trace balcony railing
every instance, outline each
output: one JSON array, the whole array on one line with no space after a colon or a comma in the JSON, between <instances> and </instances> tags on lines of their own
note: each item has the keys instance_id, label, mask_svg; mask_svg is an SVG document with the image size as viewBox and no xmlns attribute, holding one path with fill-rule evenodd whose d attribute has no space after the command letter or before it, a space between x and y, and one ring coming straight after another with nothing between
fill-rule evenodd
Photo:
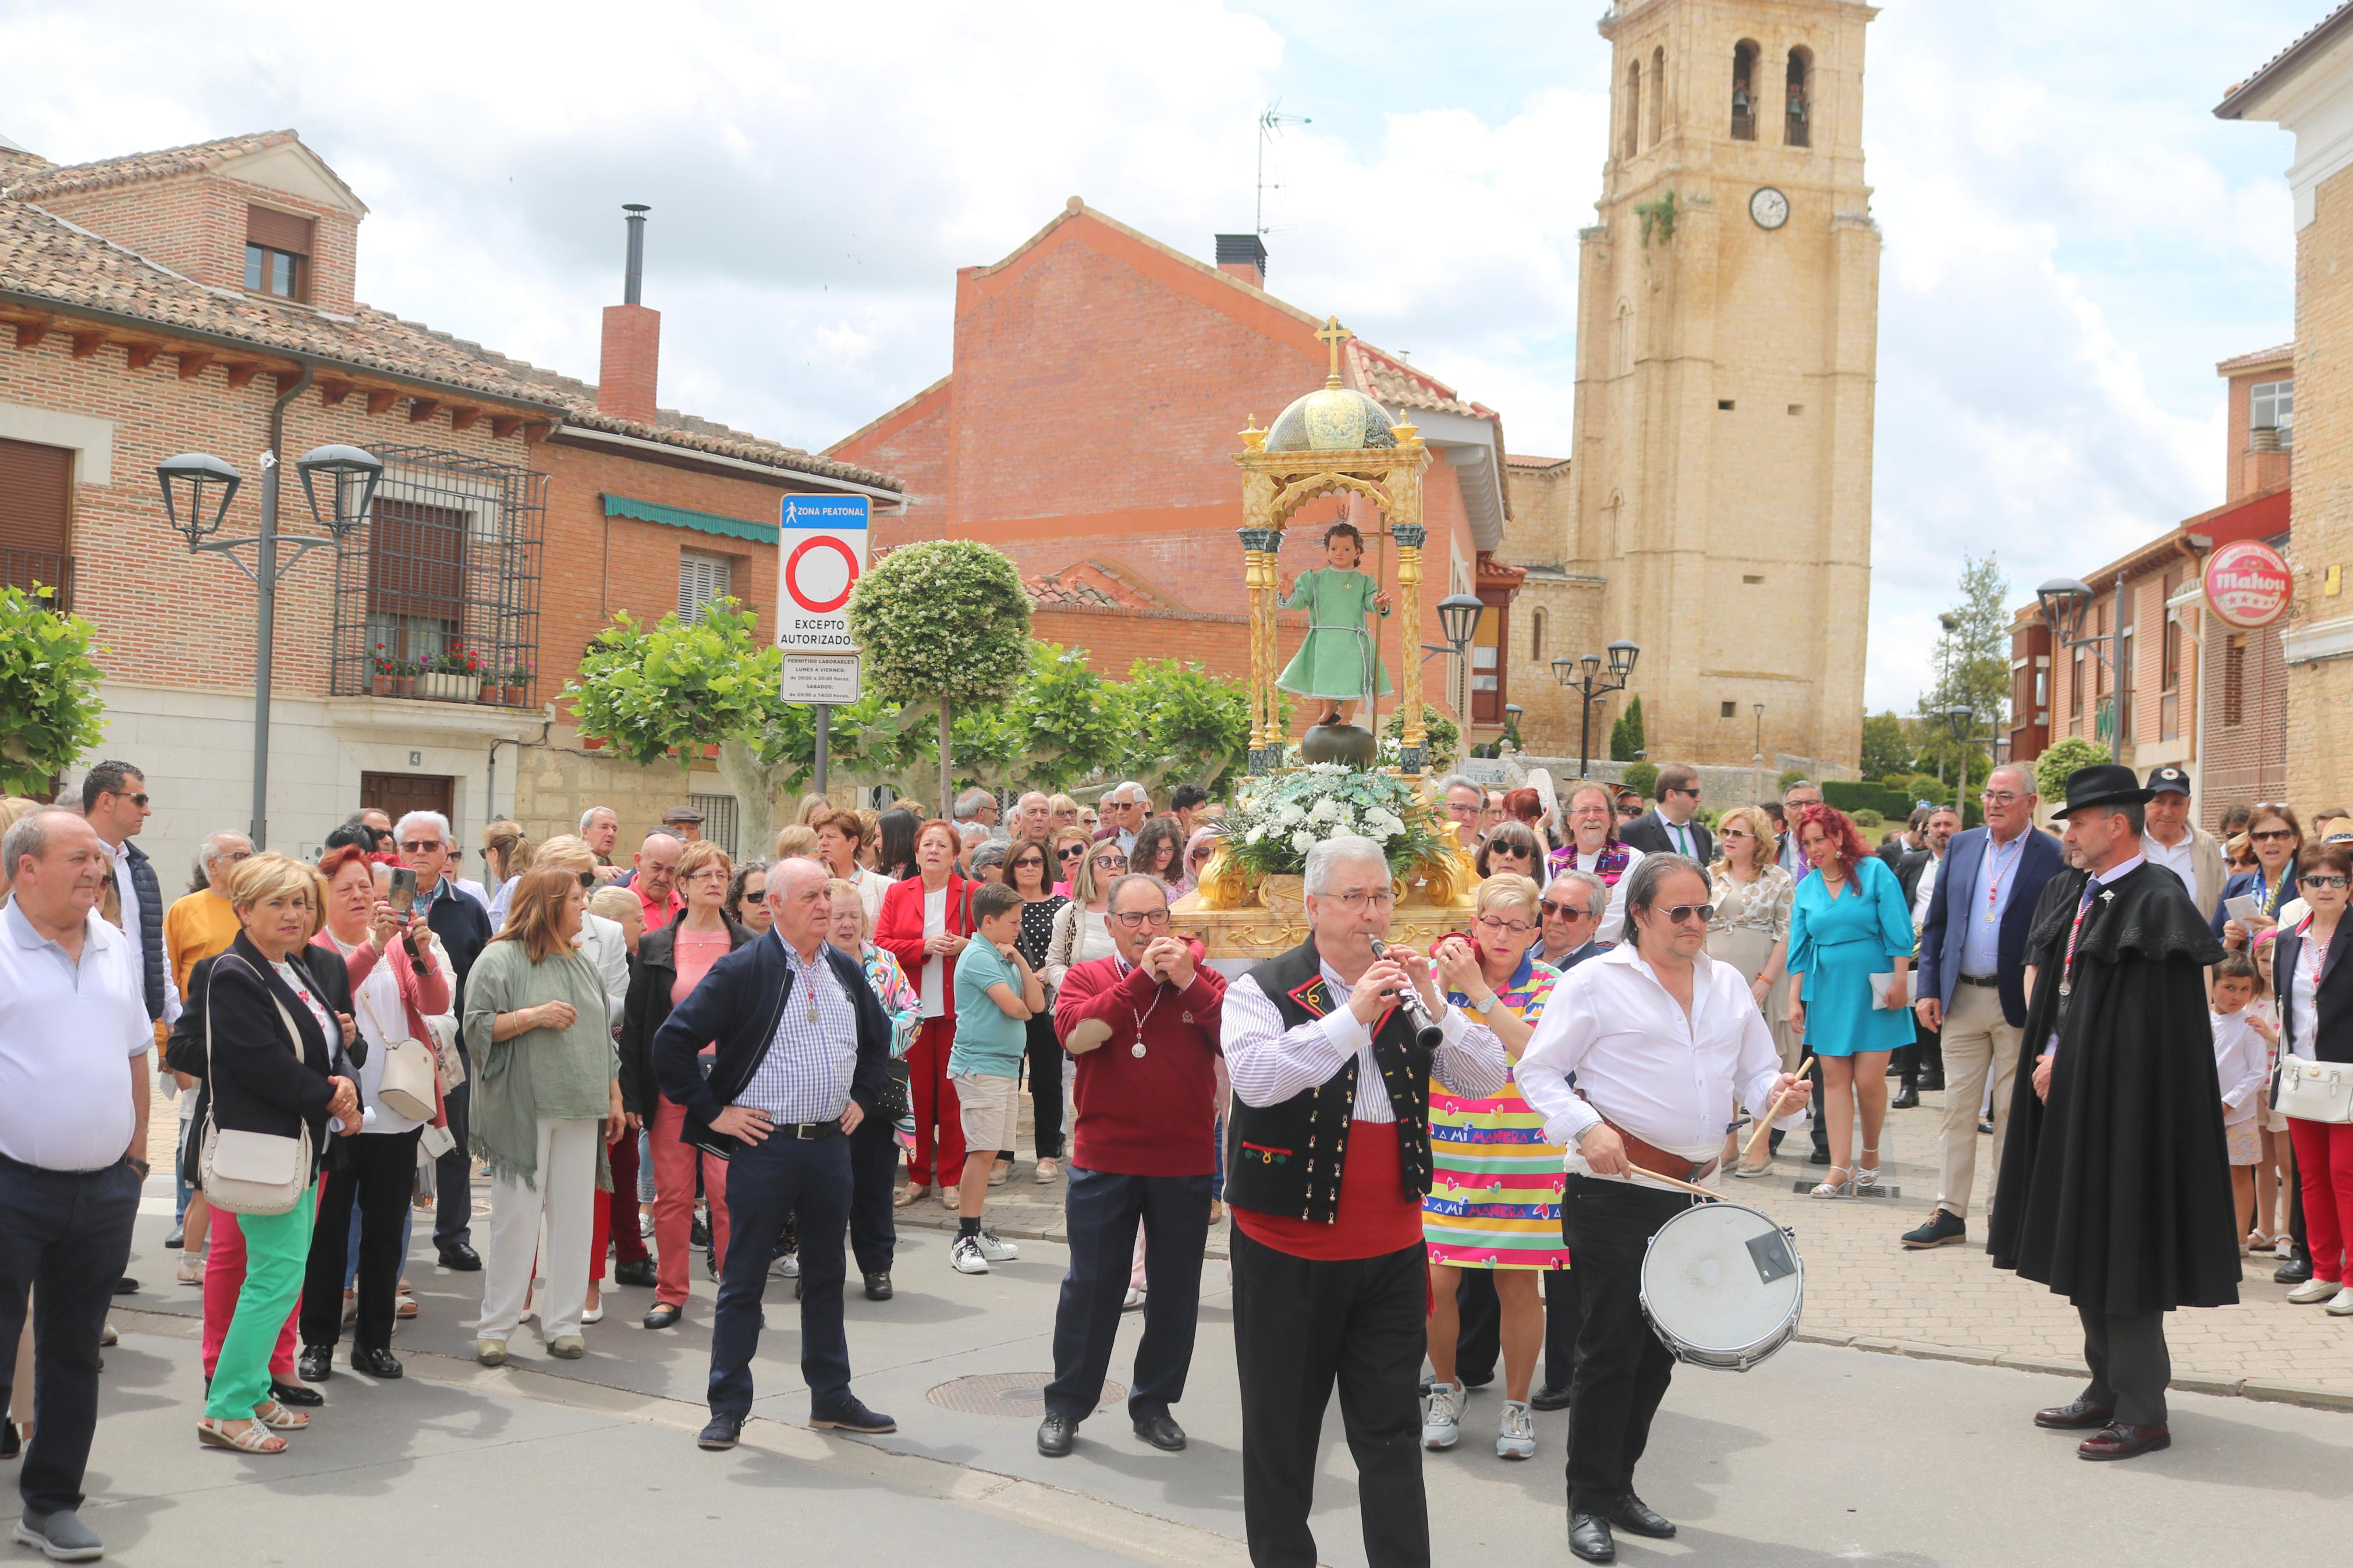
<instances>
[{"instance_id":1,"label":"balcony railing","mask_svg":"<svg viewBox=\"0 0 2353 1568\"><path fill-rule=\"evenodd\" d=\"M0 586L13 586L30 591L37 586L54 590L53 606L61 611L71 611L76 562L69 553L0 548Z\"/></svg>"}]
</instances>

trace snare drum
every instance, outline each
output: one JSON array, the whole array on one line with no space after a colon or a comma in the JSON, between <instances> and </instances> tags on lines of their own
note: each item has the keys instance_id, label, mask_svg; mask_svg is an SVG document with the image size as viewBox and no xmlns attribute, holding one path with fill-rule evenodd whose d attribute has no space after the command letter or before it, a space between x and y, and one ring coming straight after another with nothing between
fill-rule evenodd
<instances>
[{"instance_id":1,"label":"snare drum","mask_svg":"<svg viewBox=\"0 0 2353 1568\"><path fill-rule=\"evenodd\" d=\"M1654 1331L1679 1362L1746 1373L1792 1339L1799 1324L1803 1295L1803 1267L1790 1233L1754 1208L1712 1201L1681 1212L1662 1225L1650 1240L1641 1272L1640 1303Z\"/></svg>"}]
</instances>

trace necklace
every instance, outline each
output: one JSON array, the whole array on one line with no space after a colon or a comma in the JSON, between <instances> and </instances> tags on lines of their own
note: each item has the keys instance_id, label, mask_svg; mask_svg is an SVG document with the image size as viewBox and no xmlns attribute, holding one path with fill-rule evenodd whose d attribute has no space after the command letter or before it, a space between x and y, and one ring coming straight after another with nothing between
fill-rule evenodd
<instances>
[{"instance_id":1,"label":"necklace","mask_svg":"<svg viewBox=\"0 0 2353 1568\"><path fill-rule=\"evenodd\" d=\"M1147 1047L1144 1036L1145 1024L1155 1010L1161 998L1161 988L1155 984L1152 1003L1140 1013L1133 1013L1136 1034L1131 1048L1131 1057L1143 1059L1147 1054Z\"/></svg>"}]
</instances>

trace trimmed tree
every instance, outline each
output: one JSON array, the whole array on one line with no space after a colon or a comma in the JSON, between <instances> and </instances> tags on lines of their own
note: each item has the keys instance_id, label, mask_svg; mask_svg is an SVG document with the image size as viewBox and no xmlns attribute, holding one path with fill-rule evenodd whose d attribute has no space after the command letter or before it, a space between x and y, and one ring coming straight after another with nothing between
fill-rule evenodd
<instances>
[{"instance_id":1,"label":"trimmed tree","mask_svg":"<svg viewBox=\"0 0 2353 1568\"><path fill-rule=\"evenodd\" d=\"M1003 553L974 540L924 541L892 551L859 580L849 604L849 627L863 657L865 681L884 700L899 703L907 715L936 710L939 742L939 805L942 817L949 816L953 796L954 721L958 708L996 703L1012 692L1030 668L1029 601L1014 565Z\"/></svg>"},{"instance_id":2,"label":"trimmed tree","mask_svg":"<svg viewBox=\"0 0 2353 1568\"><path fill-rule=\"evenodd\" d=\"M2067 777L2081 768L2109 763L2111 759L2108 750L2079 736L2063 737L2042 752L2033 764L2037 793L2046 801L2064 805Z\"/></svg>"},{"instance_id":3,"label":"trimmed tree","mask_svg":"<svg viewBox=\"0 0 2353 1568\"><path fill-rule=\"evenodd\" d=\"M79 616L57 611L54 589L0 587L0 795L47 795L54 779L77 758L98 744L104 733L98 687L104 675L92 656L92 625Z\"/></svg>"},{"instance_id":4,"label":"trimmed tree","mask_svg":"<svg viewBox=\"0 0 2353 1568\"><path fill-rule=\"evenodd\" d=\"M1249 741L1250 708L1246 685L1240 680L1210 675L1199 663L1169 659L1136 660L1124 688L1113 688L1126 704L1132 771L1127 774L1156 795L1189 782L1212 790L1243 760Z\"/></svg>"},{"instance_id":5,"label":"trimmed tree","mask_svg":"<svg viewBox=\"0 0 2353 1568\"><path fill-rule=\"evenodd\" d=\"M1639 761L1646 747L1641 697L1637 695L1630 699L1622 713L1612 724L1609 741L1610 760L1620 762Z\"/></svg>"}]
</instances>

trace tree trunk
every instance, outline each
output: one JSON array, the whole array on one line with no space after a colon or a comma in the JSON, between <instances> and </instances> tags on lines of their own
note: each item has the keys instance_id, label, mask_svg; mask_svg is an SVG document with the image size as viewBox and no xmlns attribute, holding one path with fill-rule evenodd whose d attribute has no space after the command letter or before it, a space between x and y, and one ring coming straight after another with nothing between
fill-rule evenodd
<instances>
[{"instance_id":1,"label":"tree trunk","mask_svg":"<svg viewBox=\"0 0 2353 1568\"><path fill-rule=\"evenodd\" d=\"M939 751L939 817L944 821L953 821L951 736L952 732L952 701L944 695L940 700L938 720Z\"/></svg>"},{"instance_id":2,"label":"tree trunk","mask_svg":"<svg viewBox=\"0 0 2353 1568\"><path fill-rule=\"evenodd\" d=\"M748 858L765 858L765 849L777 829L776 805L779 791L790 771L788 763L764 767L757 762L749 744L742 742L725 741L718 744L716 766L739 803L739 847Z\"/></svg>"}]
</instances>

